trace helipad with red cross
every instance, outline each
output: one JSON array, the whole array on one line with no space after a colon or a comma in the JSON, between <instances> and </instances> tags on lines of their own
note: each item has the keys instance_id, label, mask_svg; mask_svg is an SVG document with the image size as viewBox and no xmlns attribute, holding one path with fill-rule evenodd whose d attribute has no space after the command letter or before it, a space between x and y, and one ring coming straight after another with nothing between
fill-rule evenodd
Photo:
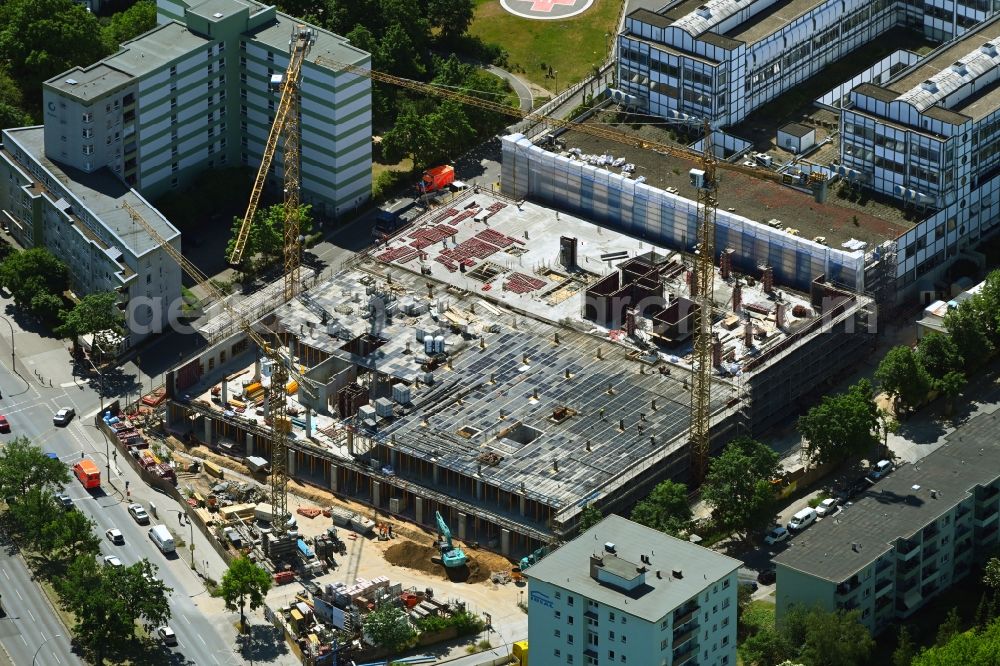
<instances>
[{"instance_id":1,"label":"helipad with red cross","mask_svg":"<svg viewBox=\"0 0 1000 666\"><path fill-rule=\"evenodd\" d=\"M593 4L593 0L501 0L502 7L507 11L517 16L530 19L546 20L565 19L579 14L587 10Z\"/></svg>"}]
</instances>

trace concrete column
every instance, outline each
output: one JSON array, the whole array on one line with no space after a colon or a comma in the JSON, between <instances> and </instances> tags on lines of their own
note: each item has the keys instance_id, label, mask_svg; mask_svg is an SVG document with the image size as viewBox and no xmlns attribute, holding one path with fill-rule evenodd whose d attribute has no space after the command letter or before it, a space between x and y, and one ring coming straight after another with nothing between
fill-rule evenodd
<instances>
[{"instance_id":1,"label":"concrete column","mask_svg":"<svg viewBox=\"0 0 1000 666\"><path fill-rule=\"evenodd\" d=\"M433 482L436 486L439 482L439 468L438 466L435 462L433 465Z\"/></svg>"},{"instance_id":2,"label":"concrete column","mask_svg":"<svg viewBox=\"0 0 1000 666\"><path fill-rule=\"evenodd\" d=\"M476 495L479 500L483 500L484 496L484 484L481 479L476 478L475 483Z\"/></svg>"},{"instance_id":3,"label":"concrete column","mask_svg":"<svg viewBox=\"0 0 1000 666\"><path fill-rule=\"evenodd\" d=\"M336 464L330 462L330 489L334 492L338 492L338 468Z\"/></svg>"},{"instance_id":4,"label":"concrete column","mask_svg":"<svg viewBox=\"0 0 1000 666\"><path fill-rule=\"evenodd\" d=\"M394 449L390 449L390 465L395 469L397 465L397 451Z\"/></svg>"},{"instance_id":5,"label":"concrete column","mask_svg":"<svg viewBox=\"0 0 1000 666\"><path fill-rule=\"evenodd\" d=\"M221 383L221 392L220 399L221 397L221 402L224 406L228 401L228 382L224 377Z\"/></svg>"},{"instance_id":6,"label":"concrete column","mask_svg":"<svg viewBox=\"0 0 1000 666\"><path fill-rule=\"evenodd\" d=\"M501 528L501 554L506 556L510 554L510 530Z\"/></svg>"},{"instance_id":7,"label":"concrete column","mask_svg":"<svg viewBox=\"0 0 1000 666\"><path fill-rule=\"evenodd\" d=\"M251 433L247 433L245 441L246 441L246 455L251 456L255 455L255 436Z\"/></svg>"},{"instance_id":8,"label":"concrete column","mask_svg":"<svg viewBox=\"0 0 1000 666\"><path fill-rule=\"evenodd\" d=\"M380 483L377 481L372 481L372 502L375 507L380 507Z\"/></svg>"},{"instance_id":9,"label":"concrete column","mask_svg":"<svg viewBox=\"0 0 1000 666\"><path fill-rule=\"evenodd\" d=\"M288 459L287 468L287 473L289 478L295 477L296 471L296 452L290 448L287 452Z\"/></svg>"},{"instance_id":10,"label":"concrete column","mask_svg":"<svg viewBox=\"0 0 1000 666\"><path fill-rule=\"evenodd\" d=\"M254 367L253 382L261 382L261 359L257 358L254 363Z\"/></svg>"},{"instance_id":11,"label":"concrete column","mask_svg":"<svg viewBox=\"0 0 1000 666\"><path fill-rule=\"evenodd\" d=\"M525 517L526 514L526 497L523 495L519 495L519 502L520 514Z\"/></svg>"},{"instance_id":12,"label":"concrete column","mask_svg":"<svg viewBox=\"0 0 1000 666\"><path fill-rule=\"evenodd\" d=\"M458 519L457 532L457 536L459 540L464 541L466 540L466 514L458 511L457 515Z\"/></svg>"},{"instance_id":13,"label":"concrete column","mask_svg":"<svg viewBox=\"0 0 1000 666\"><path fill-rule=\"evenodd\" d=\"M265 389L264 391L262 407L263 409L263 417L266 419L270 416L270 389Z\"/></svg>"},{"instance_id":14,"label":"concrete column","mask_svg":"<svg viewBox=\"0 0 1000 666\"><path fill-rule=\"evenodd\" d=\"M418 525L423 525L423 508L424 502L423 498L418 496L414 496L415 502L415 520Z\"/></svg>"},{"instance_id":15,"label":"concrete column","mask_svg":"<svg viewBox=\"0 0 1000 666\"><path fill-rule=\"evenodd\" d=\"M348 429L346 434L348 454L352 456L354 455L354 442L355 436L353 430Z\"/></svg>"},{"instance_id":16,"label":"concrete column","mask_svg":"<svg viewBox=\"0 0 1000 666\"><path fill-rule=\"evenodd\" d=\"M311 438L313 434L312 409L306 406L305 413L305 434L306 438Z\"/></svg>"},{"instance_id":17,"label":"concrete column","mask_svg":"<svg viewBox=\"0 0 1000 666\"><path fill-rule=\"evenodd\" d=\"M213 430L212 425L212 420L207 417L203 417L204 427L204 436L203 440L205 444L211 444L212 440L212 434Z\"/></svg>"}]
</instances>

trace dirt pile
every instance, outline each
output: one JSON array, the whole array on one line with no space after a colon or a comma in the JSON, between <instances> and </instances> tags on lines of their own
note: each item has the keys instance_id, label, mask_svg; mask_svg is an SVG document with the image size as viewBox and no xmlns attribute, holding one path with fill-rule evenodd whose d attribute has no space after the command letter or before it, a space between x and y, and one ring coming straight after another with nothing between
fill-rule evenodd
<instances>
[{"instance_id":1,"label":"dirt pile","mask_svg":"<svg viewBox=\"0 0 1000 666\"><path fill-rule=\"evenodd\" d=\"M481 567L476 557L466 551L468 562L466 566L458 569L448 569L441 564L433 562L439 559L439 552L435 547L404 540L389 546L384 552L384 556L387 562L396 566L407 568L455 582L478 583L488 580L489 576L489 571Z\"/></svg>"}]
</instances>

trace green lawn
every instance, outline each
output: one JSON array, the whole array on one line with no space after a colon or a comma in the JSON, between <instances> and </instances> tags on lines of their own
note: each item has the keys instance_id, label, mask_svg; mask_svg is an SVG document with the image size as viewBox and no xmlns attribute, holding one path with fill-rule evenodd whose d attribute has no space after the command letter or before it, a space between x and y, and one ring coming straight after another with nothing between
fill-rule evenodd
<instances>
[{"instance_id":1,"label":"green lawn","mask_svg":"<svg viewBox=\"0 0 1000 666\"><path fill-rule=\"evenodd\" d=\"M469 32L485 41L501 45L509 54L509 68L548 90L563 89L585 78L595 66L604 61L609 43L608 33L613 37L621 3L615 0L595 0L592 6L583 13L565 20L533 20L517 17L503 9L499 0L476 0L475 18ZM545 77L549 66L559 74L554 78ZM525 4L519 0L510 0L512 5Z\"/></svg>"}]
</instances>

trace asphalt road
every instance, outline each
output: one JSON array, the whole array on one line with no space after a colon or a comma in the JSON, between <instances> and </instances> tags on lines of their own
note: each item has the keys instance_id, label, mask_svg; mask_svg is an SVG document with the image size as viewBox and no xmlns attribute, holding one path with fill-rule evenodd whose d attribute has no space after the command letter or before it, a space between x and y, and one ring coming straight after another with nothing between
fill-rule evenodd
<instances>
[{"instance_id":1,"label":"asphalt road","mask_svg":"<svg viewBox=\"0 0 1000 666\"><path fill-rule=\"evenodd\" d=\"M107 446L102 432L92 425L92 416L100 411L100 398L94 387L73 378L64 343L15 329L18 376L11 371L10 335L0 332L0 414L7 415L12 433L0 435L0 444L18 435L25 435L48 452L53 452L69 466L79 460L82 452L101 467L103 489L92 494L73 478L65 488L77 508L96 522L98 535L115 526L125 535L125 545L114 545L104 538L102 553L117 555L127 566L145 558L158 567L160 577L170 589L171 626L177 634L179 645L169 651L163 650L161 663L209 665L243 664L246 660L234 653L236 638L232 615L222 610L220 600L212 599L189 565L191 553L188 549L166 558L147 537L147 527L137 525L126 510L125 484L128 480L133 502L137 500L149 510L151 502L157 506L160 519L152 522L167 524L175 536L196 544L194 555L197 567L218 581L226 567L198 530L179 526L175 501L143 485L128 463L112 458L108 474ZM19 558L4 554L0 567L3 606L11 619L0 619L0 641L17 665L31 663L35 650L53 654L43 664L81 663L71 652L66 638L51 638L66 633ZM54 411L63 406L75 407L78 416L65 428L56 428L51 421ZM287 654L275 654L272 663L289 661Z\"/></svg>"}]
</instances>

